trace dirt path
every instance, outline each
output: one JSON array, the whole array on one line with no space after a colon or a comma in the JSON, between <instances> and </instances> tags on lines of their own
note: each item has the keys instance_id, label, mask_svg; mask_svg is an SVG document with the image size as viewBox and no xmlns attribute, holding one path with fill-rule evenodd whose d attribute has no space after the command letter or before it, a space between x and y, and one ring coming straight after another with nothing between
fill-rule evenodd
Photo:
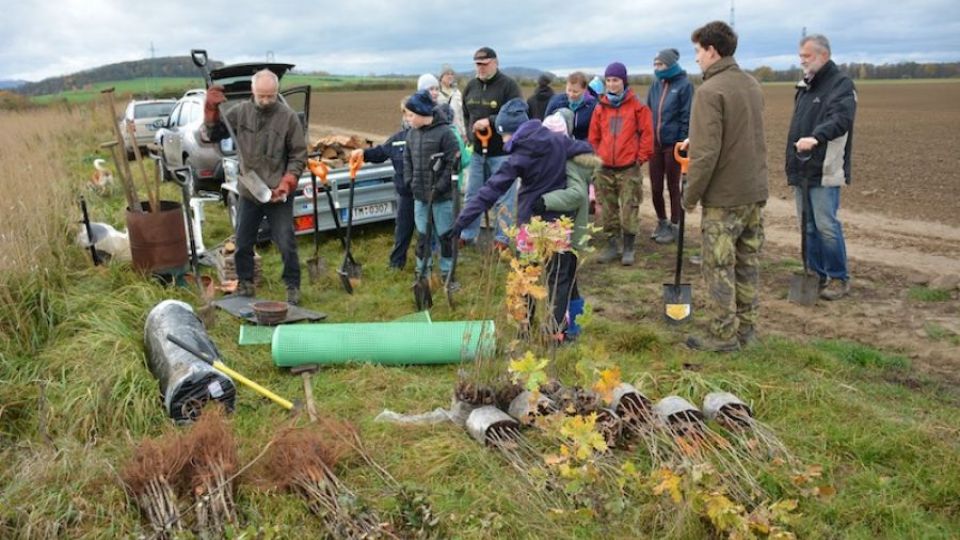
<instances>
[{"instance_id":1,"label":"dirt path","mask_svg":"<svg viewBox=\"0 0 960 540\"><path fill-rule=\"evenodd\" d=\"M771 197L765 210L764 271L762 275L762 329L766 333L813 338L847 339L910 357L918 369L939 378L960 382L960 306L955 284L949 301L926 302L910 298L910 289L947 276L960 276L960 228L941 224L899 219L870 213L841 210L840 217L844 224L853 287L849 298L838 302L821 301L811 307L798 306L785 300L791 275L799 265L799 233L793 201ZM699 246L699 211L688 218L688 238L692 247ZM656 220L646 192L642 216L643 229L648 229ZM696 267L687 266L691 271L687 278L694 283L695 295L702 304L703 286ZM655 245L644 237L644 249L659 252L669 261L674 249ZM663 260L653 263L643 262L652 269L665 266ZM616 302L616 298L599 293L603 301Z\"/></svg>"}]
</instances>

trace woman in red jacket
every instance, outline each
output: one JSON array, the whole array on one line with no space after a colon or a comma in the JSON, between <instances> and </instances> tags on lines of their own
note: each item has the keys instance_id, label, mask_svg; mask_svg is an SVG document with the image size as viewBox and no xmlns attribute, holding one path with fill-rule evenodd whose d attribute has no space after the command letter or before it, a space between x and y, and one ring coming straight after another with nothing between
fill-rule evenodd
<instances>
[{"instance_id":1,"label":"woman in red jacket","mask_svg":"<svg viewBox=\"0 0 960 540\"><path fill-rule=\"evenodd\" d=\"M606 92L602 94L591 119L588 140L604 164L596 176L597 195L602 207L601 224L607 243L598 260L604 263L612 262L620 256L620 240L622 235L623 245L621 263L628 266L634 264L635 254L634 245L639 226L639 211L642 200L642 180L641 165L650 159L653 152L653 131L651 110L627 87L627 70L623 63L615 62L606 67L605 78Z\"/></svg>"}]
</instances>

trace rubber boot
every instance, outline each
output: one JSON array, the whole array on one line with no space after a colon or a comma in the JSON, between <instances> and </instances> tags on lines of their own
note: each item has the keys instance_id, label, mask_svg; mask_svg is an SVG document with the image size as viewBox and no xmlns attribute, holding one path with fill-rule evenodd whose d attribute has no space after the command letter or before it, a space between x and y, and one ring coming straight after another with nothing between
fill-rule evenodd
<instances>
[{"instance_id":1,"label":"rubber boot","mask_svg":"<svg viewBox=\"0 0 960 540\"><path fill-rule=\"evenodd\" d=\"M623 252L621 262L623 266L632 266L635 262L635 243L636 235L632 234L624 234L623 241Z\"/></svg>"},{"instance_id":2,"label":"rubber boot","mask_svg":"<svg viewBox=\"0 0 960 540\"><path fill-rule=\"evenodd\" d=\"M619 240L615 237L611 237L608 241L607 245L598 257L598 262L603 263L609 263L614 261L620 257Z\"/></svg>"},{"instance_id":3,"label":"rubber boot","mask_svg":"<svg viewBox=\"0 0 960 540\"><path fill-rule=\"evenodd\" d=\"M584 313L585 302L583 298L578 298L570 300L568 311L569 324L566 333L571 336L577 336L581 333L581 328L577 321L577 317Z\"/></svg>"}]
</instances>

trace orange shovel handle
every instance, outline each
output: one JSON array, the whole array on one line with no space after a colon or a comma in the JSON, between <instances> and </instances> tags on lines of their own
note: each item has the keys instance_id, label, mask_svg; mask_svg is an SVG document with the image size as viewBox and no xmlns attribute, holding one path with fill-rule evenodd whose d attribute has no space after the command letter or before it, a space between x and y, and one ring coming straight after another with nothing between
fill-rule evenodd
<instances>
[{"instance_id":1,"label":"orange shovel handle","mask_svg":"<svg viewBox=\"0 0 960 540\"><path fill-rule=\"evenodd\" d=\"M682 174L686 174L688 172L689 162L689 146L686 150L681 150L681 144L677 142L674 146L674 156L675 160L680 164ZM680 155L683 151L685 155Z\"/></svg>"},{"instance_id":2,"label":"orange shovel handle","mask_svg":"<svg viewBox=\"0 0 960 540\"><path fill-rule=\"evenodd\" d=\"M352 154L349 159L349 173L351 181L354 181L360 168L364 165L364 161L362 153L358 153L356 154Z\"/></svg>"},{"instance_id":3,"label":"orange shovel handle","mask_svg":"<svg viewBox=\"0 0 960 540\"><path fill-rule=\"evenodd\" d=\"M321 182L325 186L327 186L328 182L327 176L329 171L327 164L319 160L313 159L308 159L307 162L308 168L312 174L314 174Z\"/></svg>"},{"instance_id":4,"label":"orange shovel handle","mask_svg":"<svg viewBox=\"0 0 960 540\"><path fill-rule=\"evenodd\" d=\"M477 139L480 141L481 145L484 149L488 147L488 143L492 137L493 133L492 129L488 126L481 129L475 129L474 133Z\"/></svg>"}]
</instances>

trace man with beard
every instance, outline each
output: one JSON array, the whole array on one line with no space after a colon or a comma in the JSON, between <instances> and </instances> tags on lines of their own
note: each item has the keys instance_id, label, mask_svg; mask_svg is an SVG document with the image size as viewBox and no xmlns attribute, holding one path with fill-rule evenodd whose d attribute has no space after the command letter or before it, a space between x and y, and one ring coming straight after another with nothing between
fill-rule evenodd
<instances>
[{"instance_id":1,"label":"man with beard","mask_svg":"<svg viewBox=\"0 0 960 540\"><path fill-rule=\"evenodd\" d=\"M265 217L269 223L272 239L280 252L283 263L282 279L285 283L288 303L295 305L300 302L300 270L293 221L293 195L306 162L306 143L303 127L295 112L287 105L278 101L279 80L273 72L265 69L254 74L251 81L252 98L229 109L226 113L226 119L236 135L235 144L242 158L243 174L256 174L271 191L269 201L260 203L241 182L237 219L235 263L239 282L236 294L243 296L254 296L254 246L261 221ZM217 85L207 89L204 112L204 129L209 140L217 141L230 136L220 116L219 105L226 101L224 87Z\"/></svg>"}]
</instances>

